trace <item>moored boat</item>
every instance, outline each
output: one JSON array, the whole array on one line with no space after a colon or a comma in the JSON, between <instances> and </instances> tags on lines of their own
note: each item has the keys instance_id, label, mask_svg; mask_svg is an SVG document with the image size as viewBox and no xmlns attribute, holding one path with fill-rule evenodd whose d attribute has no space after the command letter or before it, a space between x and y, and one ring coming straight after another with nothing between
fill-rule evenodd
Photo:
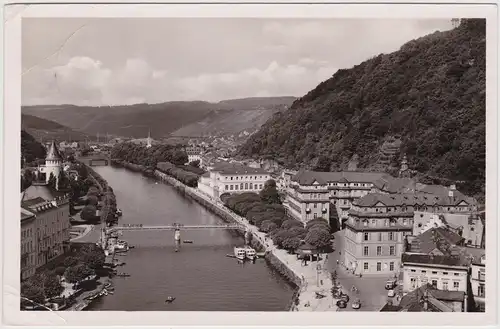
<instances>
[{"instance_id":1,"label":"moored boat","mask_svg":"<svg viewBox=\"0 0 500 329\"><path fill-rule=\"evenodd\" d=\"M246 258L252 261L255 260L256 256L256 250L248 246L246 246L245 249L245 254Z\"/></svg>"},{"instance_id":2,"label":"moored boat","mask_svg":"<svg viewBox=\"0 0 500 329\"><path fill-rule=\"evenodd\" d=\"M246 252L245 248L241 247L234 247L234 254L237 259L244 260L246 256Z\"/></svg>"}]
</instances>

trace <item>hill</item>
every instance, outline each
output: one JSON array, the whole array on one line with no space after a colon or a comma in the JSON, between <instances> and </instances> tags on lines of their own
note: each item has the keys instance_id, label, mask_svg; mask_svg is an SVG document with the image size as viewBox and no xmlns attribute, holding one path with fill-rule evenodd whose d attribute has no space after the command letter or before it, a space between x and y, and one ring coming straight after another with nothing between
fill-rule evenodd
<instances>
[{"instance_id":1,"label":"hill","mask_svg":"<svg viewBox=\"0 0 500 329\"><path fill-rule=\"evenodd\" d=\"M212 111L203 119L183 127L172 133L173 136L218 136L237 135L245 132L250 133L254 132L259 128L276 113L286 110L293 102L297 98L291 97L277 97L275 98L252 98L222 101L214 105L220 109Z\"/></svg>"},{"instance_id":2,"label":"hill","mask_svg":"<svg viewBox=\"0 0 500 329\"><path fill-rule=\"evenodd\" d=\"M30 163L38 159L45 159L46 153L46 149L31 135L24 130L21 130L21 155L22 159L25 159L26 163Z\"/></svg>"},{"instance_id":3,"label":"hill","mask_svg":"<svg viewBox=\"0 0 500 329\"><path fill-rule=\"evenodd\" d=\"M153 138L160 139L168 136L173 132L186 126L184 133L200 135L199 126L210 125L217 127L216 122L229 116L238 121L238 115L234 116L232 112L258 109L264 111L270 107L274 108L276 103L283 103L284 98L290 106L294 99L278 97L279 98L254 98L225 101L218 103L211 103L198 101L186 102L170 102L158 104L139 104L127 106L108 106L94 107L67 105L49 106L27 106L22 108L22 113L32 115L57 122L74 130L93 135L102 134L100 135L122 136L134 138L142 138L147 136L149 128ZM247 120L246 113L241 112L242 117L239 121L243 122ZM195 124L200 122L200 124L189 128L189 124ZM266 121L254 119L259 123ZM259 113L256 117L263 116Z\"/></svg>"},{"instance_id":4,"label":"hill","mask_svg":"<svg viewBox=\"0 0 500 329\"><path fill-rule=\"evenodd\" d=\"M91 139L95 139L95 137L86 134L81 132L75 131L56 122L44 119L35 116L23 114L22 113L21 122L22 129L39 140L62 140L83 141L88 138Z\"/></svg>"},{"instance_id":5,"label":"hill","mask_svg":"<svg viewBox=\"0 0 500 329\"><path fill-rule=\"evenodd\" d=\"M357 155L358 167L372 170L381 164L399 162L403 154L407 155L410 168L427 175L467 182L460 187L467 193L484 193L485 173L485 20L466 19L461 21L460 26L450 31L437 32L407 43L395 52L374 57L350 69L339 70L329 79L321 83L313 90L295 102L288 111L281 113L270 120L239 149L238 154L245 156L272 156L286 165L292 167L316 167L321 170L332 170L345 169L353 156ZM380 161L381 154L395 157L390 161ZM388 147L387 140L398 140L396 147Z\"/></svg>"}]
</instances>

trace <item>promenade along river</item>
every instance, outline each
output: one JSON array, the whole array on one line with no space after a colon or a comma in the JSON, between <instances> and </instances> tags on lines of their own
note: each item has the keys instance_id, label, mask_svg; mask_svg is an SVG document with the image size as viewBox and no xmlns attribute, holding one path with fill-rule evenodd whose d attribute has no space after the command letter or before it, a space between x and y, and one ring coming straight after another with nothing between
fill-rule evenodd
<instances>
[{"instance_id":1,"label":"promenade along river","mask_svg":"<svg viewBox=\"0 0 500 329\"><path fill-rule=\"evenodd\" d=\"M119 272L128 273L132 276L124 278L114 277L113 281L116 289L114 295L109 295L93 303L88 310L165 311L285 311L293 295L293 288L262 260L258 260L254 263L240 263L235 259L226 257L226 254L233 253L233 246L245 243L243 238L232 232L220 230L181 231L181 239L193 240L193 244L183 244L179 252L175 253L173 231L146 231L124 232L122 238L137 247L119 258L127 264L118 268ZM196 202L186 198L170 186L122 168L108 167L93 167L113 188L117 198L118 207L123 210L123 216L118 224L144 224L157 225L173 223L190 224L217 224L223 222ZM171 305L164 302L167 296L175 296L176 300Z\"/></svg>"}]
</instances>

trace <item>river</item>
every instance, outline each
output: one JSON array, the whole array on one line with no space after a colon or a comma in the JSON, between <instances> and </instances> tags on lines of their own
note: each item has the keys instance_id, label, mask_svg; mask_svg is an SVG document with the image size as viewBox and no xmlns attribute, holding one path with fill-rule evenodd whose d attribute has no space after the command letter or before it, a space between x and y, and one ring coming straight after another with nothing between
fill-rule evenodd
<instances>
[{"instance_id":1,"label":"river","mask_svg":"<svg viewBox=\"0 0 500 329\"><path fill-rule=\"evenodd\" d=\"M119 272L130 273L131 277L123 278L117 277L113 278L115 293L99 300L92 304L89 310L158 311L285 311L293 295L293 288L263 260L258 260L254 263L239 263L236 259L225 257L232 252L235 245L243 244L244 240L233 232L220 230L181 231L181 239L193 240L194 244L183 244L179 252L175 253L173 231L148 231L124 232L123 239L136 246L125 255L118 258L126 262L125 266L119 268ZM144 224L157 225L173 223L190 224L215 224L222 223L220 219L197 203L184 197L172 187L128 170L109 166L93 167L110 184L116 195L118 207L123 210L123 216L120 220L119 224ZM175 296L176 300L171 305L164 302L167 296Z\"/></svg>"}]
</instances>

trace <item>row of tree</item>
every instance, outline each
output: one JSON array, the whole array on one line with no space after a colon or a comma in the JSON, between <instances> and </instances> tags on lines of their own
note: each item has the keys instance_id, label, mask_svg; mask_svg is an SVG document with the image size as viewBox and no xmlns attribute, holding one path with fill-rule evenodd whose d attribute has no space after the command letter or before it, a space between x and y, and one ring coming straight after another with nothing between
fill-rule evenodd
<instances>
[{"instance_id":1,"label":"row of tree","mask_svg":"<svg viewBox=\"0 0 500 329\"><path fill-rule=\"evenodd\" d=\"M55 267L34 275L21 284L22 305L32 305L33 303L43 304L46 300L60 296L64 290L64 288L61 283L61 278L64 277L66 282L77 283L95 274L95 271L99 269L104 265L105 257L103 250L99 247L95 245L86 245L77 252L66 257L62 263Z\"/></svg>"},{"instance_id":2,"label":"row of tree","mask_svg":"<svg viewBox=\"0 0 500 329\"><path fill-rule=\"evenodd\" d=\"M177 166L169 162L162 162L157 164L156 169L170 176L171 176L185 184L191 187L197 187L198 182L200 175L180 168Z\"/></svg>"},{"instance_id":3,"label":"row of tree","mask_svg":"<svg viewBox=\"0 0 500 329\"><path fill-rule=\"evenodd\" d=\"M305 227L303 223L294 219L290 219L286 214L285 209L281 203L280 197L274 180L270 180L265 183L264 189L258 194L250 192L238 194L225 194L221 195L221 199L226 206L239 215L244 217L253 225L257 226L259 231L267 233L277 247L288 251L292 253L304 243L308 243L313 247L321 251L326 250L331 246L331 230L327 220L319 218L309 221Z\"/></svg>"}]
</instances>

